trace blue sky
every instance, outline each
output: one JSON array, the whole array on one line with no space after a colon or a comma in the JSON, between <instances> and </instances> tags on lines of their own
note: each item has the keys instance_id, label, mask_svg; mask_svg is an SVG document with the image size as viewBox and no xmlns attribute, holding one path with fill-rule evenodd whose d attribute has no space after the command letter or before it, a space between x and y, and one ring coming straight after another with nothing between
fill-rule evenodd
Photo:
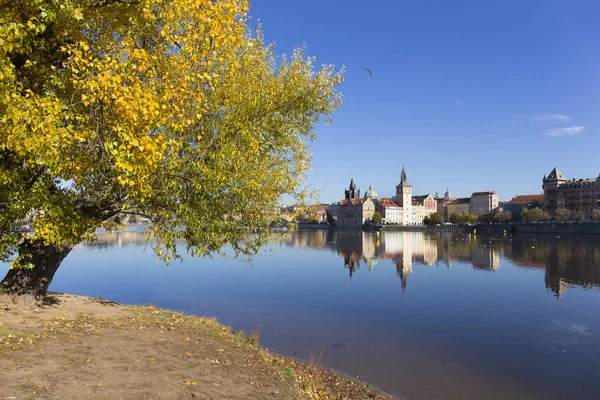
<instances>
[{"instance_id":1,"label":"blue sky","mask_svg":"<svg viewBox=\"0 0 600 400\"><path fill-rule=\"evenodd\" d=\"M448 185L454 196L469 196L473 191L496 190L504 201L516 194L541 193L541 177L556 165L567 178L596 177L600 172L600 115L600 45L600 1L403 1L305 0L301 1L255 0L251 5L252 24L261 23L267 41L276 43L278 54L289 53L296 46L306 45L308 55L317 57L317 63L346 67L346 80L340 88L344 96L344 105L336 112L332 125L317 127L318 139L312 146L314 159L309 181L314 188L322 187L321 201L329 203L340 199L352 177L364 193L371 183L380 195L392 196L404 163L414 193L443 193ZM374 76L368 74L362 67L368 67Z\"/></svg>"}]
</instances>

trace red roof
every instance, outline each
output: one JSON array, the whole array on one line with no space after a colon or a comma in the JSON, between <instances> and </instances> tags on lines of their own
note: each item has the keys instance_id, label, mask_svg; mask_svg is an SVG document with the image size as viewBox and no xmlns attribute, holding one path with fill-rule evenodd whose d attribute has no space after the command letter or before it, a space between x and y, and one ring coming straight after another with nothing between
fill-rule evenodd
<instances>
[{"instance_id":1,"label":"red roof","mask_svg":"<svg viewBox=\"0 0 600 400\"><path fill-rule=\"evenodd\" d=\"M401 207L395 202L394 202L392 198L381 198L377 200L385 207Z\"/></svg>"},{"instance_id":2,"label":"red roof","mask_svg":"<svg viewBox=\"0 0 600 400\"><path fill-rule=\"evenodd\" d=\"M536 195L519 195L513 198L509 201L504 204L528 204L537 202L539 203L543 203L544 201L544 195L540 194Z\"/></svg>"},{"instance_id":3,"label":"red roof","mask_svg":"<svg viewBox=\"0 0 600 400\"><path fill-rule=\"evenodd\" d=\"M340 202L340 206L344 206L350 203L351 201L352 205L356 206L356 205L364 203L366 200L366 198L360 198L356 199L345 199Z\"/></svg>"}]
</instances>

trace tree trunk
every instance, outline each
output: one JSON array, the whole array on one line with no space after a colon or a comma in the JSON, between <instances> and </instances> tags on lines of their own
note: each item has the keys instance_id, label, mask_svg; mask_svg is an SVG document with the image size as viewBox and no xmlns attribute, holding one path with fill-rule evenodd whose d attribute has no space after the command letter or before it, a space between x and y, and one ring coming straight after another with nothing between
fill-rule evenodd
<instances>
[{"instance_id":1,"label":"tree trunk","mask_svg":"<svg viewBox=\"0 0 600 400\"><path fill-rule=\"evenodd\" d=\"M26 240L19 248L19 256L25 256L24 263L31 263L34 268L18 268L10 269L5 277L0 284L0 292L18 296L31 295L38 299L44 298L55 273L64 259L73 248L69 246L64 247L53 245L45 245L43 241L39 240Z\"/></svg>"}]
</instances>

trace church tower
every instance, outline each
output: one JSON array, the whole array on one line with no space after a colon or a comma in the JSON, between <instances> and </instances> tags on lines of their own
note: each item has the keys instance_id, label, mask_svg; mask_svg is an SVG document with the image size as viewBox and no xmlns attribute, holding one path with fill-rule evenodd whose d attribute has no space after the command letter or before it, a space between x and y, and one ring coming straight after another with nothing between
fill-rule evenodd
<instances>
[{"instance_id":1,"label":"church tower","mask_svg":"<svg viewBox=\"0 0 600 400\"><path fill-rule=\"evenodd\" d=\"M402 209L402 224L406 225L410 224L412 217L412 186L408 184L406 172L404 167L404 165L402 169L400 183L396 187L396 202Z\"/></svg>"},{"instance_id":2,"label":"church tower","mask_svg":"<svg viewBox=\"0 0 600 400\"><path fill-rule=\"evenodd\" d=\"M449 189L447 186L447 189L444 195L444 199L450 199L451 197L451 192L450 194Z\"/></svg>"},{"instance_id":3,"label":"church tower","mask_svg":"<svg viewBox=\"0 0 600 400\"><path fill-rule=\"evenodd\" d=\"M356 199L360 198L360 189L358 189L353 179L351 179L350 183L349 188L345 190L345 199Z\"/></svg>"}]
</instances>

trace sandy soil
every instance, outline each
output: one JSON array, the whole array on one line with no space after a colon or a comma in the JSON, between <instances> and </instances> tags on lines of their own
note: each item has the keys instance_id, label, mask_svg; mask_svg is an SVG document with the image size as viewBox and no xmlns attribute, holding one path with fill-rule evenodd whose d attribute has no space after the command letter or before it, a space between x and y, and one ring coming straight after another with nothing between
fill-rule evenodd
<instances>
[{"instance_id":1,"label":"sandy soil","mask_svg":"<svg viewBox=\"0 0 600 400\"><path fill-rule=\"evenodd\" d=\"M388 397L366 385L321 368L315 364L305 364L275 355L257 347L258 335L235 332L211 319L195 317L147 306L126 306L104 300L63 294L50 294L43 304L33 305L16 304L8 299L0 299L0 399L270 399L384 399Z\"/></svg>"}]
</instances>

